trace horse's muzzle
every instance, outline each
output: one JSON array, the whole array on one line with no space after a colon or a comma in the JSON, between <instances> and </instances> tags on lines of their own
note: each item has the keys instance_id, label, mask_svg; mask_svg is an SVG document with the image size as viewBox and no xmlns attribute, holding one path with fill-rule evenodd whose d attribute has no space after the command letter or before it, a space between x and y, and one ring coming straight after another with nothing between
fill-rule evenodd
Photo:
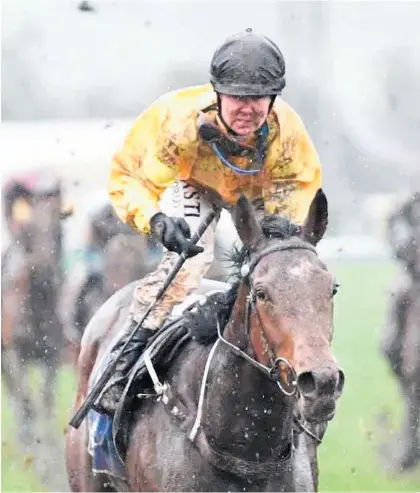
<instances>
[{"instance_id":1,"label":"horse's muzzle","mask_svg":"<svg viewBox=\"0 0 420 493\"><path fill-rule=\"evenodd\" d=\"M307 371L299 374L297 380L297 386L301 397L300 402L300 410L303 417L309 422L319 422L331 420L335 416L336 402L343 392L345 378L343 372L335 367L324 367L324 368L311 371Z\"/></svg>"}]
</instances>

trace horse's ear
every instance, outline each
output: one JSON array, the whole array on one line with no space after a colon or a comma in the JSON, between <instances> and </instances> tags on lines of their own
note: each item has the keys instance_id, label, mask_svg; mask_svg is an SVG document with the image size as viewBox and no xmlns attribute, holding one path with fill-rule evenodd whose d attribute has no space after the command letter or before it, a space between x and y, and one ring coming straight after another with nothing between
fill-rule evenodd
<instances>
[{"instance_id":1,"label":"horse's ear","mask_svg":"<svg viewBox=\"0 0 420 493\"><path fill-rule=\"evenodd\" d=\"M310 206L306 220L302 230L302 237L314 246L322 239L326 231L328 223L328 204L326 196L322 189L319 188Z\"/></svg>"},{"instance_id":2,"label":"horse's ear","mask_svg":"<svg viewBox=\"0 0 420 493\"><path fill-rule=\"evenodd\" d=\"M239 236L244 245L249 246L254 245L262 237L262 230L258 223L252 206L245 196L243 194L235 205L231 210L231 215Z\"/></svg>"}]
</instances>

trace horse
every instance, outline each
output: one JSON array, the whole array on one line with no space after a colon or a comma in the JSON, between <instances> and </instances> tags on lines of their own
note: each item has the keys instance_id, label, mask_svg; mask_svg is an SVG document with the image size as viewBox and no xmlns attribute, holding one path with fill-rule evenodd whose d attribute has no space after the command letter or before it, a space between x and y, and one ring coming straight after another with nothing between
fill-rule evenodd
<instances>
[{"instance_id":1,"label":"horse","mask_svg":"<svg viewBox=\"0 0 420 493\"><path fill-rule=\"evenodd\" d=\"M397 380L403 400L403 418L398 441L399 453L392 452L396 467L403 471L413 467L420 462L420 446L418 434L419 430L420 406L420 332L419 328L420 310L420 279L416 278L407 283L406 279L392 293L386 322L380 343L380 351L387 361L392 372ZM401 332L396 340L395 333L395 323L401 327Z\"/></svg>"},{"instance_id":2,"label":"horse","mask_svg":"<svg viewBox=\"0 0 420 493\"><path fill-rule=\"evenodd\" d=\"M399 451L396 455L392 446L392 458L396 467L402 471L412 468L420 462L420 446L418 434L419 430L420 406L420 332L419 328L420 310L420 279L413 279L409 285L405 282L398 290L392 294L386 322L380 343L380 351L387 361L392 372L397 380L403 400L403 419L398 439ZM395 341L395 323L401 324L402 331Z\"/></svg>"},{"instance_id":3,"label":"horse","mask_svg":"<svg viewBox=\"0 0 420 493\"><path fill-rule=\"evenodd\" d=\"M36 185L27 189L21 184L12 185L24 199L20 204L25 211L25 219L15 221L12 213L8 219L13 222L9 225L17 235L2 256L2 288L1 292L2 304L2 374L8 391L17 407L16 415L21 443L25 446L33 445L36 435L34 429L37 419L36 405L28 380L30 366L34 364L41 367L44 375L44 381L41 389L42 405L47 430L51 432L51 421L54 417L56 381L57 372L61 362L62 351L66 343L63 333L63 327L58 308L63 273L61 269L62 245L62 221L69 216L72 211L62 211L62 198L60 185L55 178L41 174Z\"/></svg>"},{"instance_id":4,"label":"horse","mask_svg":"<svg viewBox=\"0 0 420 493\"><path fill-rule=\"evenodd\" d=\"M399 441L400 452L395 455L395 451L391 452L396 466L401 470L406 470L416 465L420 460L420 445L418 436L420 412L420 332L419 328L420 310L420 218L419 214L420 194L415 192L403 205L398 207L388 218L388 241L396 259L403 263L404 269L392 283L386 321L380 343L380 352L385 358L398 383L403 398L404 414Z\"/></svg>"},{"instance_id":5,"label":"horse","mask_svg":"<svg viewBox=\"0 0 420 493\"><path fill-rule=\"evenodd\" d=\"M280 216L269 216L258 222L252 205L243 196L231 210L233 221L244 246L236 257L239 279L224 293L208 294L207 303L186 311L172 323L184 329L182 340L174 343L171 359L159 377L149 373L158 399L142 399L130 405L128 435L125 457L125 476L122 481L105 471L93 471L88 445L89 428L86 419L77 430L69 426L66 431L66 464L69 484L72 491L316 491L318 483L317 447L336 412L337 402L344 389L344 375L332 353L333 323L333 300L337 287L334 277L317 256L316 246L325 233L328 220L328 200L320 188L311 204L304 226L297 226ZM98 374L99 366L127 313L135 282L113 295L94 316L85 331L77 367L77 387L74 410L79 408ZM149 345L170 330L164 327Z\"/></svg>"}]
</instances>

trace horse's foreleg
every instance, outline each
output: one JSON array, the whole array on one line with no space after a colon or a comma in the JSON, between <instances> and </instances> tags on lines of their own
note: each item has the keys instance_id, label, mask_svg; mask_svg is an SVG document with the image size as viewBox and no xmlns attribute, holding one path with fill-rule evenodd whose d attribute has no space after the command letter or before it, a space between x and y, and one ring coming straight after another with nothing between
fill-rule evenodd
<instances>
[{"instance_id":1,"label":"horse's foreleg","mask_svg":"<svg viewBox=\"0 0 420 493\"><path fill-rule=\"evenodd\" d=\"M44 407L46 418L51 426L53 420L55 420L55 408L57 385L57 378L58 362L52 361L46 365L45 370L45 376L43 394L42 393Z\"/></svg>"},{"instance_id":2,"label":"horse's foreleg","mask_svg":"<svg viewBox=\"0 0 420 493\"><path fill-rule=\"evenodd\" d=\"M50 453L52 457L61 456L62 452L56 417L56 402L57 380L57 367L58 363L53 359L45 362L45 366L43 368L43 377L44 377L41 390L42 412L42 425L43 435L42 435L44 446L50 449Z\"/></svg>"},{"instance_id":3,"label":"horse's foreleg","mask_svg":"<svg viewBox=\"0 0 420 493\"><path fill-rule=\"evenodd\" d=\"M387 320L387 324L385 325L381 340L380 347L382 353L388 361L391 368L398 378L401 376L402 352L403 337L406 321L406 317L408 301L408 295L406 290L404 290L392 299L391 298Z\"/></svg>"},{"instance_id":4,"label":"horse's foreleg","mask_svg":"<svg viewBox=\"0 0 420 493\"><path fill-rule=\"evenodd\" d=\"M418 463L420 459L418 434L420 405L420 387L408 384L404 386L404 391L403 391L405 403L404 418L402 429L402 442L403 452L400 461L400 465L403 470L411 467Z\"/></svg>"},{"instance_id":5,"label":"horse's foreleg","mask_svg":"<svg viewBox=\"0 0 420 493\"><path fill-rule=\"evenodd\" d=\"M11 367L9 359L10 359L9 351L7 349L3 350L2 348L1 364L2 378L6 386L9 397L15 399L15 395L16 383L15 379L13 376L13 371Z\"/></svg>"},{"instance_id":6,"label":"horse's foreleg","mask_svg":"<svg viewBox=\"0 0 420 493\"><path fill-rule=\"evenodd\" d=\"M30 445L34 439L33 427L36 416L36 412L35 405L32 399L28 382L28 369L24 359L13 349L4 352L2 366L4 361L3 369L7 368L6 375L6 383L12 385L9 389L11 398L16 410L16 417L20 441L25 446Z\"/></svg>"},{"instance_id":7,"label":"horse's foreleg","mask_svg":"<svg viewBox=\"0 0 420 493\"><path fill-rule=\"evenodd\" d=\"M36 421L36 406L34 401L31 397L30 389L28 380L27 367L25 367L20 377L21 408L22 412L21 419L19 427L21 440L24 445L28 445L32 444L33 440L36 439L34 428Z\"/></svg>"}]
</instances>

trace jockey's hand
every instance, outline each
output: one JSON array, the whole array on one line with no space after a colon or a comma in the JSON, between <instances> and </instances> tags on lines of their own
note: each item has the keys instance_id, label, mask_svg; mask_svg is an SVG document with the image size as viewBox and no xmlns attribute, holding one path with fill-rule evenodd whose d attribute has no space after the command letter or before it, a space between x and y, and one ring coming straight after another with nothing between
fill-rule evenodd
<instances>
[{"instance_id":1,"label":"jockey's hand","mask_svg":"<svg viewBox=\"0 0 420 493\"><path fill-rule=\"evenodd\" d=\"M150 221L151 233L170 251L176 252L180 254L184 251L187 253L187 257L193 257L199 253L203 252L204 248L193 244L189 241L191 237L191 232L189 226L184 218L170 217L160 212L153 216Z\"/></svg>"}]
</instances>

